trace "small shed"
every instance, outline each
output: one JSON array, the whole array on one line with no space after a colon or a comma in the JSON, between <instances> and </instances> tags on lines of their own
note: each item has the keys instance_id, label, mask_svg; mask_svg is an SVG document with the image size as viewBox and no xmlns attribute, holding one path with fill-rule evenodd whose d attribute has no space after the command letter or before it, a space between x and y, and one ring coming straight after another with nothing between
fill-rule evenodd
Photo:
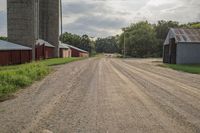
<instances>
[{"instance_id":1,"label":"small shed","mask_svg":"<svg viewBox=\"0 0 200 133\"><path fill-rule=\"evenodd\" d=\"M13 43L5 41L0 40L0 64L1 66L6 65L11 65L20 64L24 63L31 62L32 58L32 50L31 48L20 45Z\"/></svg>"},{"instance_id":2,"label":"small shed","mask_svg":"<svg viewBox=\"0 0 200 133\"><path fill-rule=\"evenodd\" d=\"M86 51L71 45L68 45L69 48L70 46L71 52L71 56L74 57L89 57L89 52Z\"/></svg>"},{"instance_id":3,"label":"small shed","mask_svg":"<svg viewBox=\"0 0 200 133\"><path fill-rule=\"evenodd\" d=\"M59 50L60 56L60 58L66 58L71 57L71 51L70 47L66 44L60 42L59 48L60 52Z\"/></svg>"},{"instance_id":4,"label":"small shed","mask_svg":"<svg viewBox=\"0 0 200 133\"><path fill-rule=\"evenodd\" d=\"M164 63L177 64L200 64L200 29L191 29L175 28L171 28L164 43L163 57L163 61Z\"/></svg>"},{"instance_id":5,"label":"small shed","mask_svg":"<svg viewBox=\"0 0 200 133\"><path fill-rule=\"evenodd\" d=\"M35 46L35 58L36 60L47 59L54 58L54 51L55 47L46 41L42 40L43 39L38 39Z\"/></svg>"}]
</instances>

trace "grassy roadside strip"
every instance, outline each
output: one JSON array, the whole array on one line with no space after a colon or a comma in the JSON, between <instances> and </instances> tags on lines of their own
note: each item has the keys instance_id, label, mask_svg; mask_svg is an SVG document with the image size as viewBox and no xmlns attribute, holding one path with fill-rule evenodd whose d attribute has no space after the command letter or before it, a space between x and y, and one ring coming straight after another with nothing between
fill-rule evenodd
<instances>
[{"instance_id":1,"label":"grassy roadside strip","mask_svg":"<svg viewBox=\"0 0 200 133\"><path fill-rule=\"evenodd\" d=\"M196 74L200 74L200 65L184 65L170 64L162 64L158 66L170 68L175 70L189 73Z\"/></svg>"},{"instance_id":2,"label":"grassy roadside strip","mask_svg":"<svg viewBox=\"0 0 200 133\"><path fill-rule=\"evenodd\" d=\"M9 99L10 96L11 98L12 93L16 92L17 90L21 89L30 85L35 81L41 80L43 78L49 74L51 70L51 66L65 64L71 62L81 60L85 58L67 58L61 59L63 58L59 58L57 59L52 59L36 62L25 64L12 66L0 67L0 102L5 101L3 100Z\"/></svg>"}]
</instances>

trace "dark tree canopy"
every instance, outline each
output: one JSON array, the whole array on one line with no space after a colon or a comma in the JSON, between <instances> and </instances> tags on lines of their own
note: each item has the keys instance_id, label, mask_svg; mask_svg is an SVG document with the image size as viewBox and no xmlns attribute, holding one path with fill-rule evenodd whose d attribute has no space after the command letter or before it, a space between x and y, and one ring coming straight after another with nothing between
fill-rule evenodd
<instances>
[{"instance_id":1,"label":"dark tree canopy","mask_svg":"<svg viewBox=\"0 0 200 133\"><path fill-rule=\"evenodd\" d=\"M70 45L74 46L87 51L91 54L94 52L95 46L93 41L92 41L88 35L78 36L80 35L73 34L66 32L62 35L62 39L63 43L66 43Z\"/></svg>"},{"instance_id":2,"label":"dark tree canopy","mask_svg":"<svg viewBox=\"0 0 200 133\"><path fill-rule=\"evenodd\" d=\"M116 37L108 37L106 38L98 38L96 41L96 52L99 53L118 53L119 51L119 47L117 41L118 38Z\"/></svg>"},{"instance_id":3,"label":"dark tree canopy","mask_svg":"<svg viewBox=\"0 0 200 133\"><path fill-rule=\"evenodd\" d=\"M125 43L125 47L126 55L132 57L143 57L141 58L150 57L161 57L163 52L163 44L170 28L200 28L200 22L196 22L184 24L179 24L178 22L174 21L166 21L162 20L160 21L159 21L155 24L151 24L146 21L142 21L137 23L132 24L128 27L123 28L122 31L123 31L121 35L114 36L103 38L97 38L95 42L93 39L92 39L87 35L80 36L75 34L67 33L67 32L63 34L63 42L77 47L85 50L91 53L119 53L123 54L124 52L124 41Z\"/></svg>"},{"instance_id":4,"label":"dark tree canopy","mask_svg":"<svg viewBox=\"0 0 200 133\"><path fill-rule=\"evenodd\" d=\"M0 36L0 40L5 40L5 41L9 38L6 37Z\"/></svg>"}]
</instances>

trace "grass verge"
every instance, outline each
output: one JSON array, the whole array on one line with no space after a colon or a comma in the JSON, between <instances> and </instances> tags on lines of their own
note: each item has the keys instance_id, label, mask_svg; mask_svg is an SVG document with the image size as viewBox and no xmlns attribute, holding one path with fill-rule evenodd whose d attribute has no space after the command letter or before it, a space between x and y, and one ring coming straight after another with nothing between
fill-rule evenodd
<instances>
[{"instance_id":1,"label":"grass verge","mask_svg":"<svg viewBox=\"0 0 200 133\"><path fill-rule=\"evenodd\" d=\"M163 65L158 65L160 66L169 68L180 71L194 74L200 74L200 65L184 65L170 64L161 64Z\"/></svg>"},{"instance_id":2,"label":"grass verge","mask_svg":"<svg viewBox=\"0 0 200 133\"><path fill-rule=\"evenodd\" d=\"M50 66L65 64L71 62L80 60L85 58L55 58L57 59L52 59L36 62L25 64L12 66L0 67L0 102L9 99L13 97L11 94L22 88L26 87L30 85L35 81L37 81L43 78L50 73L51 68Z\"/></svg>"},{"instance_id":3,"label":"grass verge","mask_svg":"<svg viewBox=\"0 0 200 133\"><path fill-rule=\"evenodd\" d=\"M40 62L44 64L46 64L44 65L51 66L60 65L72 62L84 59L85 58L77 58L73 57L71 58L59 58L44 60Z\"/></svg>"}]
</instances>

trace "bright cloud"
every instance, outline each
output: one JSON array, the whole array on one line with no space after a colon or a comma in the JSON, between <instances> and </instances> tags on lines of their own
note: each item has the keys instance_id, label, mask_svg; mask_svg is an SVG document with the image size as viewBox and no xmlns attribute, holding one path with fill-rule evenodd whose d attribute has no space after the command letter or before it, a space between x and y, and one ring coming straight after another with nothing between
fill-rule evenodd
<instances>
[{"instance_id":1,"label":"bright cloud","mask_svg":"<svg viewBox=\"0 0 200 133\"><path fill-rule=\"evenodd\" d=\"M163 19L166 20L171 20L178 21L184 23L196 21L200 21L200 0L63 0L63 15L64 31L71 32L77 34L89 34L90 36L94 36L103 37L113 35L119 33L121 28L126 26L132 23L137 22L143 20L147 20L153 23ZM6 0L0 0L0 35L6 35Z\"/></svg>"}]
</instances>

